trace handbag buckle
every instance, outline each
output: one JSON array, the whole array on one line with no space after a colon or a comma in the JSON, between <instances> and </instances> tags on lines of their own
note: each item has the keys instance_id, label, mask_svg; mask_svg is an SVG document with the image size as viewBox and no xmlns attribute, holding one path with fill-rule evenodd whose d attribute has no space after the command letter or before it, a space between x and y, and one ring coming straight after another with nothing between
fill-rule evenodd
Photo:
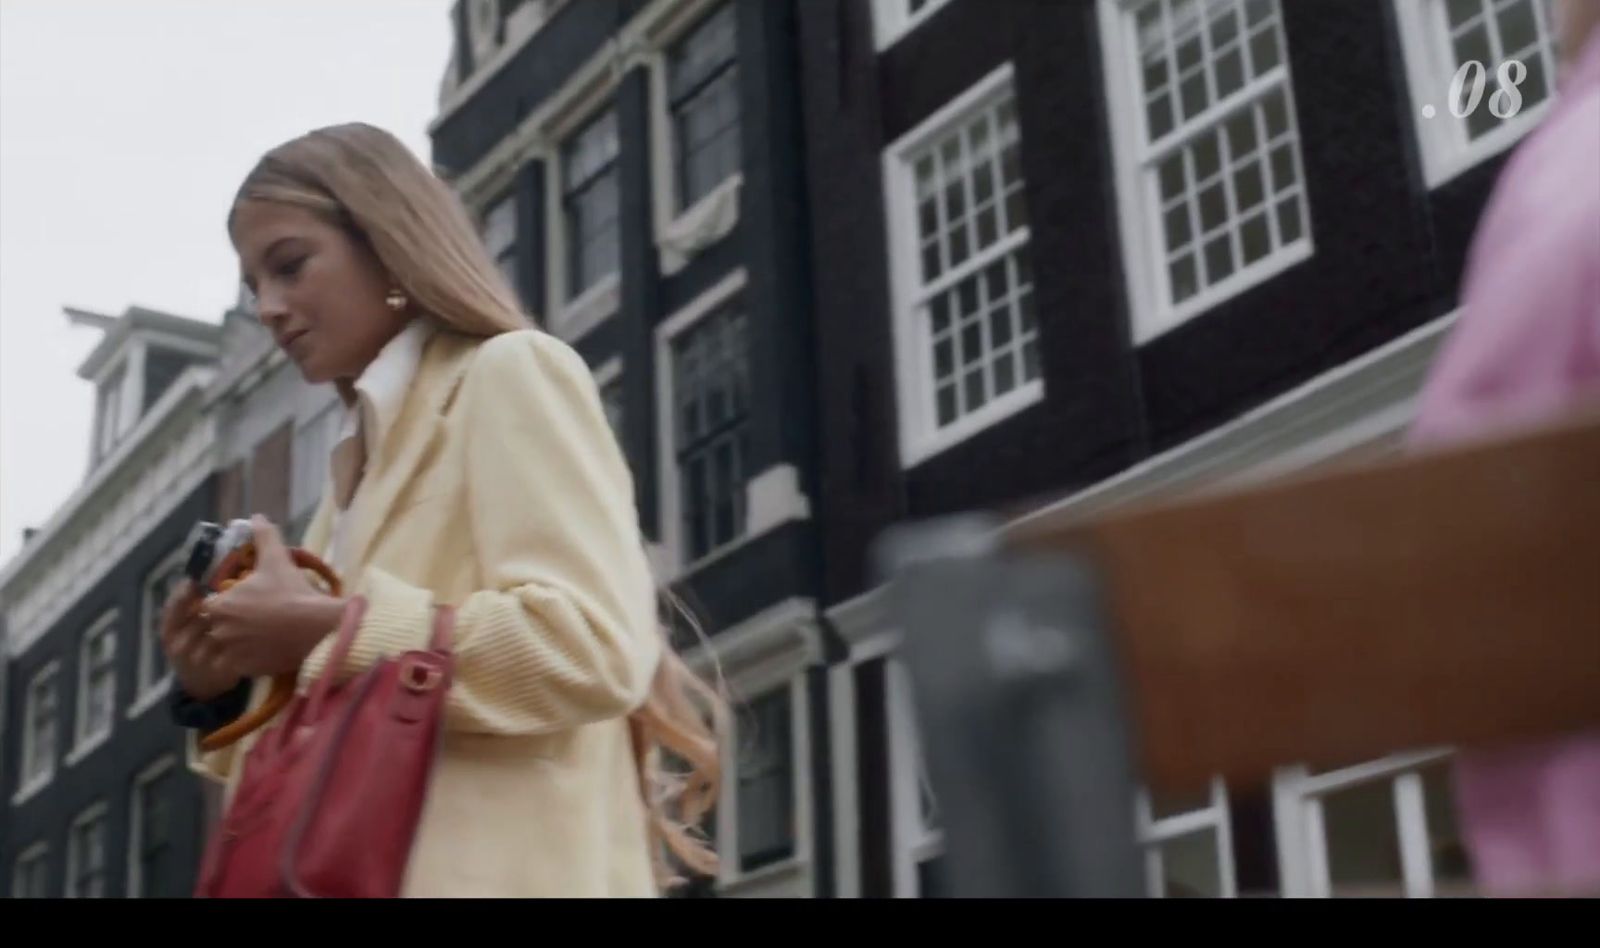
<instances>
[{"instance_id":1,"label":"handbag buckle","mask_svg":"<svg viewBox=\"0 0 1600 948\"><path fill-rule=\"evenodd\" d=\"M402 669L400 676L402 684L410 690L418 693L430 691L438 686L443 677L442 671L438 668L431 665L418 662L406 664Z\"/></svg>"}]
</instances>

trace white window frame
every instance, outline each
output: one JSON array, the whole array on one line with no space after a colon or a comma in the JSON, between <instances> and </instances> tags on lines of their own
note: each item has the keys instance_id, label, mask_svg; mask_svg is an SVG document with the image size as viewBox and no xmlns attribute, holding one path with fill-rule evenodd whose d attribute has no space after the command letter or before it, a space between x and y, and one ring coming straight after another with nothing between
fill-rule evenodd
<instances>
[{"instance_id":1,"label":"white window frame","mask_svg":"<svg viewBox=\"0 0 1600 948\"><path fill-rule=\"evenodd\" d=\"M724 764L718 807L714 812L717 848L721 854L716 887L725 894L758 896L786 889L786 884L807 874L814 861L810 700L806 671L822 663L820 632L814 624L815 606L809 599L786 600L720 634L685 656L692 669L707 677L724 678L733 706L732 723L720 746ZM795 842L791 857L744 872L738 857L738 731L746 705L782 689L789 689Z\"/></svg>"},{"instance_id":2,"label":"white window frame","mask_svg":"<svg viewBox=\"0 0 1600 948\"><path fill-rule=\"evenodd\" d=\"M13 804L19 804L33 796L49 784L55 773L64 717L60 681L60 659L53 659L43 666L30 678L24 697L24 704L21 767L21 783L13 799ZM52 747L41 749L33 745L37 712L36 691L47 681L53 681L56 690Z\"/></svg>"},{"instance_id":3,"label":"white window frame","mask_svg":"<svg viewBox=\"0 0 1600 948\"><path fill-rule=\"evenodd\" d=\"M1449 93L1457 68L1441 0L1395 0L1394 8L1404 53L1413 119L1428 188L1435 189L1514 146L1546 117L1557 97L1559 77L1558 63L1547 64L1546 78L1550 93L1542 103L1501 122L1499 127L1475 141L1468 138L1464 119L1457 119L1450 109ZM1485 63L1487 78L1480 109L1489 109L1490 97L1500 88L1498 78L1499 63ZM1547 20L1543 4L1535 2L1536 16L1542 18L1554 45L1560 28ZM1423 110L1433 108L1431 119Z\"/></svg>"},{"instance_id":4,"label":"white window frame","mask_svg":"<svg viewBox=\"0 0 1600 948\"><path fill-rule=\"evenodd\" d=\"M913 13L908 10L909 0L873 0L874 29L876 49L880 52L890 47L940 10L952 0L930 0L923 9Z\"/></svg>"},{"instance_id":5,"label":"white window frame","mask_svg":"<svg viewBox=\"0 0 1600 948\"><path fill-rule=\"evenodd\" d=\"M740 198L744 179L742 167L690 207L678 210L679 198L676 160L676 134L668 99L667 51L716 7L726 4L737 4L738 0L685 0L649 37L650 50L644 57L650 76L650 131L653 213L661 270L667 276L681 271L698 253L729 235L740 220ZM740 114L740 135L748 136L748 115ZM742 58L738 60L742 76L747 64ZM748 149L741 147L741 158L748 154Z\"/></svg>"},{"instance_id":6,"label":"white window frame","mask_svg":"<svg viewBox=\"0 0 1600 948\"><path fill-rule=\"evenodd\" d=\"M1436 892L1436 880L1428 838L1428 822L1420 771L1430 765L1453 756L1450 749L1432 749L1402 754L1314 776L1305 765L1281 769L1273 779L1273 803L1282 896L1293 898L1330 898L1333 894L1323 797L1368 783L1383 782L1391 783L1402 863L1404 895L1409 898L1432 898Z\"/></svg>"},{"instance_id":7,"label":"white window frame","mask_svg":"<svg viewBox=\"0 0 1600 948\"><path fill-rule=\"evenodd\" d=\"M109 809L107 803L102 800L90 805L75 817L69 827L67 837L66 875L64 891L65 898L80 898L77 888L78 870L78 854L75 837L82 826L98 821L103 825L103 850L102 857L105 861L102 871L106 878L104 897L111 897L111 886L110 861L112 853L112 841L110 837Z\"/></svg>"},{"instance_id":8,"label":"white window frame","mask_svg":"<svg viewBox=\"0 0 1600 948\"><path fill-rule=\"evenodd\" d=\"M917 723L911 678L903 660L891 654L885 660L885 693L887 704L888 762L891 798L891 848L893 897L898 898L918 898L926 895L921 891L919 869L922 864L939 858L945 851L944 834L936 819L932 822L925 821L922 807L924 795L933 795Z\"/></svg>"},{"instance_id":9,"label":"white window frame","mask_svg":"<svg viewBox=\"0 0 1600 948\"><path fill-rule=\"evenodd\" d=\"M126 713L128 719L136 718L170 692L173 674L170 664L162 677L155 681L150 681L150 671L155 652L161 648L159 621L164 603L153 601L153 585L162 575L183 565L187 551L181 547L172 551L153 569L147 573L141 585L141 610L139 614L138 655L136 674L136 700Z\"/></svg>"},{"instance_id":10,"label":"white window frame","mask_svg":"<svg viewBox=\"0 0 1600 948\"><path fill-rule=\"evenodd\" d=\"M1238 894L1231 824L1226 787L1221 778L1214 778L1210 784L1208 805L1198 809L1157 819L1154 815L1152 797L1146 788L1138 792L1135 803L1137 838L1143 851L1147 891L1150 897L1166 897L1163 844L1192 836L1211 835L1215 841L1218 864L1219 893L1222 898L1236 898Z\"/></svg>"},{"instance_id":11,"label":"white window frame","mask_svg":"<svg viewBox=\"0 0 1600 948\"><path fill-rule=\"evenodd\" d=\"M110 610L94 622L79 640L74 722L74 746L67 759L69 765L74 764L105 742L114 730L117 713L117 661L120 650L116 626L119 615L116 610ZM90 652L90 644L100 635L109 635L112 643L110 686L110 709L104 725L97 730L88 731Z\"/></svg>"},{"instance_id":12,"label":"white window frame","mask_svg":"<svg viewBox=\"0 0 1600 948\"><path fill-rule=\"evenodd\" d=\"M523 236L522 232L523 226L517 181L514 177L507 185L494 193L483 205L477 221L481 239L496 272L506 279L512 295L521 303L521 275L518 257ZM492 216L502 208L508 206L510 210L511 226L510 246L501 248L489 242ZM511 263L513 274L507 275L501 268L501 257L508 251L512 254Z\"/></svg>"},{"instance_id":13,"label":"white window frame","mask_svg":"<svg viewBox=\"0 0 1600 948\"><path fill-rule=\"evenodd\" d=\"M697 559L689 560L685 550L686 539L681 521L682 501L679 491L681 486L676 453L675 403L676 381L673 370L673 346L678 337L692 329L702 320L746 290L749 274L742 268L733 272L658 326L655 332L658 444L658 491L662 543L664 547L662 566L670 578L675 579L723 557L761 534L753 529L754 498L749 496L756 472L746 469L747 512L744 533Z\"/></svg>"},{"instance_id":14,"label":"white window frame","mask_svg":"<svg viewBox=\"0 0 1600 948\"><path fill-rule=\"evenodd\" d=\"M143 795L150 784L176 767L176 758L169 754L161 758L141 771L135 778L130 796L129 811L128 879L127 889L129 897L137 898L143 896L144 886L141 857L143 830L142 820L143 812Z\"/></svg>"},{"instance_id":15,"label":"white window frame","mask_svg":"<svg viewBox=\"0 0 1600 948\"><path fill-rule=\"evenodd\" d=\"M623 361L621 356L614 356L608 359L592 372L597 391L601 394L602 407L604 407L604 392L607 387L621 382L623 371ZM623 437L623 431L619 428L613 430L620 444Z\"/></svg>"},{"instance_id":16,"label":"white window frame","mask_svg":"<svg viewBox=\"0 0 1600 948\"><path fill-rule=\"evenodd\" d=\"M12 871L11 898L18 899L33 897L41 898L47 896L35 893L31 894L23 890L24 871L31 870L34 865L42 863L48 868L48 861L50 849L47 842L41 841L33 844L23 851L14 861ZM48 878L44 889L48 890Z\"/></svg>"},{"instance_id":17,"label":"white window frame","mask_svg":"<svg viewBox=\"0 0 1600 948\"><path fill-rule=\"evenodd\" d=\"M617 122L621 122L615 73L606 72L592 89L577 93L578 97L546 133L552 141L545 160L546 302L550 331L569 343L575 343L619 311L621 302L621 257L617 269L575 298L568 299L568 253L564 201L565 181L563 151L568 141L607 109L617 113ZM621 219L621 128L619 124L618 188L619 192L619 241L627 226Z\"/></svg>"},{"instance_id":18,"label":"white window frame","mask_svg":"<svg viewBox=\"0 0 1600 948\"><path fill-rule=\"evenodd\" d=\"M1118 209L1134 344L1141 345L1278 276L1315 255L1312 207L1307 179L1288 35L1280 9L1278 27L1283 44L1283 61L1264 76L1257 77L1206 110L1212 116L1202 127L1216 128L1239 109L1263 100L1264 90L1282 85L1287 101L1288 120L1297 137L1295 156L1301 201L1302 235L1178 304L1173 305L1159 202L1154 196L1156 162L1172 148L1180 148L1192 137L1181 129L1201 126L1194 120L1173 129L1167 137L1177 139L1152 154L1145 140L1141 66L1136 53L1134 9L1145 0L1097 0L1114 162ZM1277 197L1268 195L1267 204L1274 204Z\"/></svg>"},{"instance_id":19,"label":"white window frame","mask_svg":"<svg viewBox=\"0 0 1600 948\"><path fill-rule=\"evenodd\" d=\"M914 172L910 158L978 113L1015 94L1013 65L1007 61L887 147L882 159L889 238L897 393L899 401L899 446L901 467L906 471L1043 401L1046 393L1044 375L1023 382L941 429L936 424L937 405L931 390L933 379L932 353L915 301L926 293L917 274L920 258ZM1031 247L1031 224L1003 237L937 278L937 283L954 283L1019 249ZM1034 293L1042 359L1043 316L1038 307L1038 288L1035 282ZM1037 282L1038 260L1032 266Z\"/></svg>"}]
</instances>

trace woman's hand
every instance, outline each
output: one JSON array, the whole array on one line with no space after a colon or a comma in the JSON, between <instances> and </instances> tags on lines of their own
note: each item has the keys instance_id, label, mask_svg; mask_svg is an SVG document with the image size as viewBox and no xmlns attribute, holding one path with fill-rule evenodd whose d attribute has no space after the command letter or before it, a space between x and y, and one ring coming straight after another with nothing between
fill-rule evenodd
<instances>
[{"instance_id":1,"label":"woman's hand","mask_svg":"<svg viewBox=\"0 0 1600 948\"><path fill-rule=\"evenodd\" d=\"M278 529L263 516L252 517L256 555L255 569L249 576L226 591L209 597L202 606L210 621L210 636L220 665L242 677L266 677L295 671L319 641L338 626L346 601L317 589L294 563Z\"/></svg>"},{"instance_id":2,"label":"woman's hand","mask_svg":"<svg viewBox=\"0 0 1600 948\"><path fill-rule=\"evenodd\" d=\"M164 607L161 630L161 641L169 663L183 691L191 697L202 702L209 701L226 693L239 683L240 675L221 664L218 651L209 640L210 622L195 615L202 598L195 582L186 579L174 589Z\"/></svg>"}]
</instances>

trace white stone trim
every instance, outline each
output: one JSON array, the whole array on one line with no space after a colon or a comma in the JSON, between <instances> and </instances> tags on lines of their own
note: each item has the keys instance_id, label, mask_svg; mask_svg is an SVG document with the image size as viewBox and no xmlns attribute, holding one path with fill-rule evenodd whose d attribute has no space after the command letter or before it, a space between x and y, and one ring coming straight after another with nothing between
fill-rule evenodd
<instances>
[{"instance_id":1,"label":"white stone trim","mask_svg":"<svg viewBox=\"0 0 1600 948\"><path fill-rule=\"evenodd\" d=\"M131 438L55 513L43 534L28 545L0 578L0 591L5 592L10 655L20 656L84 594L107 575L146 535L211 475L215 418L200 413L198 401L210 371L190 369L183 384L174 386ZM154 480L153 503L137 506L142 479Z\"/></svg>"},{"instance_id":2,"label":"white stone trim","mask_svg":"<svg viewBox=\"0 0 1600 948\"><path fill-rule=\"evenodd\" d=\"M1415 401L1436 353L1460 315L1456 310L1341 365L1209 431L1073 495L1017 518L1006 529L1026 527L1045 518L1090 516L1113 507L1159 494L1230 481L1237 483L1289 472L1284 459L1292 457L1300 465L1320 464L1356 447L1391 443L1400 438L1414 413Z\"/></svg>"},{"instance_id":3,"label":"white stone trim","mask_svg":"<svg viewBox=\"0 0 1600 948\"><path fill-rule=\"evenodd\" d=\"M192 366L183 373L114 451L99 464L79 488L57 508L55 513L35 537L0 573L0 590L11 596L13 582L32 565L37 563L67 525L92 498L123 472L124 462L158 443L154 435L168 427L169 423L184 415L186 409L201 407L190 404L191 396L202 395L215 376L215 370L204 367ZM11 625L11 634L15 635L18 627ZM191 416L199 414L197 410L189 412Z\"/></svg>"}]
</instances>

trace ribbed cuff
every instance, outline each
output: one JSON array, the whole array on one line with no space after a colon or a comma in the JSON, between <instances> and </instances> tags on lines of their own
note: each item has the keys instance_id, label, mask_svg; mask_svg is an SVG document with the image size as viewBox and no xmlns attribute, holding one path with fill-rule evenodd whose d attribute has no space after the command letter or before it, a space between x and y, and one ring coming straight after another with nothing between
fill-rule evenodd
<instances>
[{"instance_id":1,"label":"ribbed cuff","mask_svg":"<svg viewBox=\"0 0 1600 948\"><path fill-rule=\"evenodd\" d=\"M368 567L351 595L366 597L367 605L344 665L337 671L336 682L358 675L384 658L427 647L431 631L431 613L433 598L430 592L408 584L375 567ZM335 628L316 646L303 663L300 674L300 687L308 690L322 674L333 654L339 630Z\"/></svg>"}]
</instances>

